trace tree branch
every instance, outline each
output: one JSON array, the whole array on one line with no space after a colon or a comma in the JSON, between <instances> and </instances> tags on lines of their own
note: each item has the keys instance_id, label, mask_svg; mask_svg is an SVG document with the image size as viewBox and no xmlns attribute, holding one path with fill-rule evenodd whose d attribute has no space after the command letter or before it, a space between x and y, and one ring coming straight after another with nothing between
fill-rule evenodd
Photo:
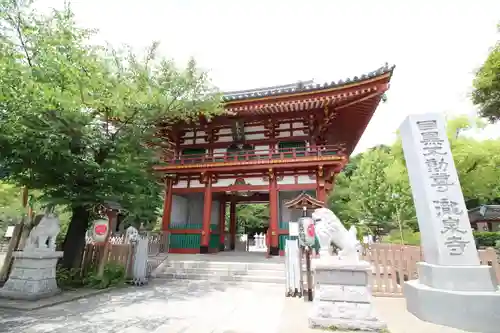
<instances>
[{"instance_id":1,"label":"tree branch","mask_svg":"<svg viewBox=\"0 0 500 333\"><path fill-rule=\"evenodd\" d=\"M6 15L8 19L9 20L10 20L15 30L23 51L26 57L29 66L33 68L32 58L28 52L28 48L26 42L23 37L23 33L21 27L21 23L22 19L20 10L17 8L17 4L16 3L17 15L17 20L7 13Z\"/></svg>"}]
</instances>

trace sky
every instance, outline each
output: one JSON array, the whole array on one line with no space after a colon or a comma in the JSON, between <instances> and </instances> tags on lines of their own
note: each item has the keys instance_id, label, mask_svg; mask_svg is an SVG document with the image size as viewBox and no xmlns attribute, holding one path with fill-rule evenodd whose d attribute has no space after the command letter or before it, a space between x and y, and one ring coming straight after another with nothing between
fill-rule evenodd
<instances>
[{"instance_id":1,"label":"sky","mask_svg":"<svg viewBox=\"0 0 500 333\"><path fill-rule=\"evenodd\" d=\"M115 46L126 44L140 51L156 40L160 42L160 55L176 60L181 66L193 55L202 68L208 70L215 85L223 91L255 88L313 79L319 83L336 81L375 70L387 62L396 65L387 102L380 105L354 152L360 152L375 145L392 143L397 129L407 115L417 113L442 112L450 116L464 114L473 116L476 110L470 101L474 73L485 60L490 49L500 37L495 25L500 21L500 0L446 0L391 0L343 0L141 0L72 0L78 24L99 30L96 41L110 43ZM482 138L497 136L500 132L500 125L492 125L476 135ZM64 0L39 0L39 7L60 7Z\"/></svg>"}]
</instances>

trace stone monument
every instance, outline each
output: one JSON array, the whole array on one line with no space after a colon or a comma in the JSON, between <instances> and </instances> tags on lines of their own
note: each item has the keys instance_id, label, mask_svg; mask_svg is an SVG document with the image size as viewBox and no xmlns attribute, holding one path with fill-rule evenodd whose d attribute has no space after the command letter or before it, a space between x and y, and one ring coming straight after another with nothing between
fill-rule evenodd
<instances>
[{"instance_id":1,"label":"stone monument","mask_svg":"<svg viewBox=\"0 0 500 333\"><path fill-rule=\"evenodd\" d=\"M500 295L497 282L492 268L480 263L457 173L447 137L444 118L439 114L410 115L401 125L400 132L419 225L425 262L418 263L418 280L411 280L404 285L404 292L408 311L423 320L465 330L486 333L499 331L498 326L500 303Z\"/></svg>"},{"instance_id":2,"label":"stone monument","mask_svg":"<svg viewBox=\"0 0 500 333\"><path fill-rule=\"evenodd\" d=\"M384 332L387 328L386 324L378 320L374 314L371 302L371 292L369 286L369 280L371 273L371 265L367 262L359 260L358 247L355 227L348 232L333 212L325 208L319 208L314 211L312 218L315 222L315 229L320 245L320 258L312 260L315 273L315 295L311 312L309 316L309 327L343 331ZM329 251L332 241L339 251L337 256L330 256Z\"/></svg>"},{"instance_id":3,"label":"stone monument","mask_svg":"<svg viewBox=\"0 0 500 333\"><path fill-rule=\"evenodd\" d=\"M60 230L59 219L51 210L47 210L37 226L32 229L30 233L23 251L17 251L13 253L14 260L11 272L8 279L5 284L0 290L0 297L15 299L35 300L54 295L60 291L56 282L56 267L58 259L62 257L63 252L56 251L56 238Z\"/></svg>"}]
</instances>

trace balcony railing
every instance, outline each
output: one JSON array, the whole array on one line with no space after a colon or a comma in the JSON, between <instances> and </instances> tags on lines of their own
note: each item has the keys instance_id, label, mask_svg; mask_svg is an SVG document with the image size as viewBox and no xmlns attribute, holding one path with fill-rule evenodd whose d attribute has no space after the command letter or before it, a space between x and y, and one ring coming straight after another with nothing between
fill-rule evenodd
<instances>
[{"instance_id":1,"label":"balcony railing","mask_svg":"<svg viewBox=\"0 0 500 333\"><path fill-rule=\"evenodd\" d=\"M324 145L322 146L303 147L293 148L270 149L258 150L234 151L230 151L218 153L198 155L184 155L171 160L171 163L179 165L185 165L203 163L209 163L243 161L258 161L282 159L305 159L313 157L330 156L341 156L345 155L345 148L341 145Z\"/></svg>"}]
</instances>

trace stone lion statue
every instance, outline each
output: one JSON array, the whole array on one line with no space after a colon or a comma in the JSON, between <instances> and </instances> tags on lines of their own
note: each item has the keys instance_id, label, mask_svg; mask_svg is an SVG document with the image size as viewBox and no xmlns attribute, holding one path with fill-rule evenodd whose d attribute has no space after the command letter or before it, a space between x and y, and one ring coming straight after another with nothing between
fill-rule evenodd
<instances>
[{"instance_id":1,"label":"stone lion statue","mask_svg":"<svg viewBox=\"0 0 500 333\"><path fill-rule=\"evenodd\" d=\"M320 208L313 211L312 218L315 223L315 229L320 245L320 256L327 256L329 248L332 243L339 249L338 254L338 258L344 260L359 261L359 256L358 251L359 243L356 237L357 232L355 226L351 227L349 231L345 228L336 215L330 210L326 208Z\"/></svg>"},{"instance_id":2,"label":"stone lion statue","mask_svg":"<svg viewBox=\"0 0 500 333\"><path fill-rule=\"evenodd\" d=\"M138 231L135 227L131 226L130 226L126 229L125 236L125 242L128 243L135 243L139 241L140 239L140 235Z\"/></svg>"},{"instance_id":3,"label":"stone lion statue","mask_svg":"<svg viewBox=\"0 0 500 333\"><path fill-rule=\"evenodd\" d=\"M47 210L44 215L41 219L39 223L30 231L24 250L49 250L56 251L56 238L60 231L60 222L57 216L51 211Z\"/></svg>"}]
</instances>

